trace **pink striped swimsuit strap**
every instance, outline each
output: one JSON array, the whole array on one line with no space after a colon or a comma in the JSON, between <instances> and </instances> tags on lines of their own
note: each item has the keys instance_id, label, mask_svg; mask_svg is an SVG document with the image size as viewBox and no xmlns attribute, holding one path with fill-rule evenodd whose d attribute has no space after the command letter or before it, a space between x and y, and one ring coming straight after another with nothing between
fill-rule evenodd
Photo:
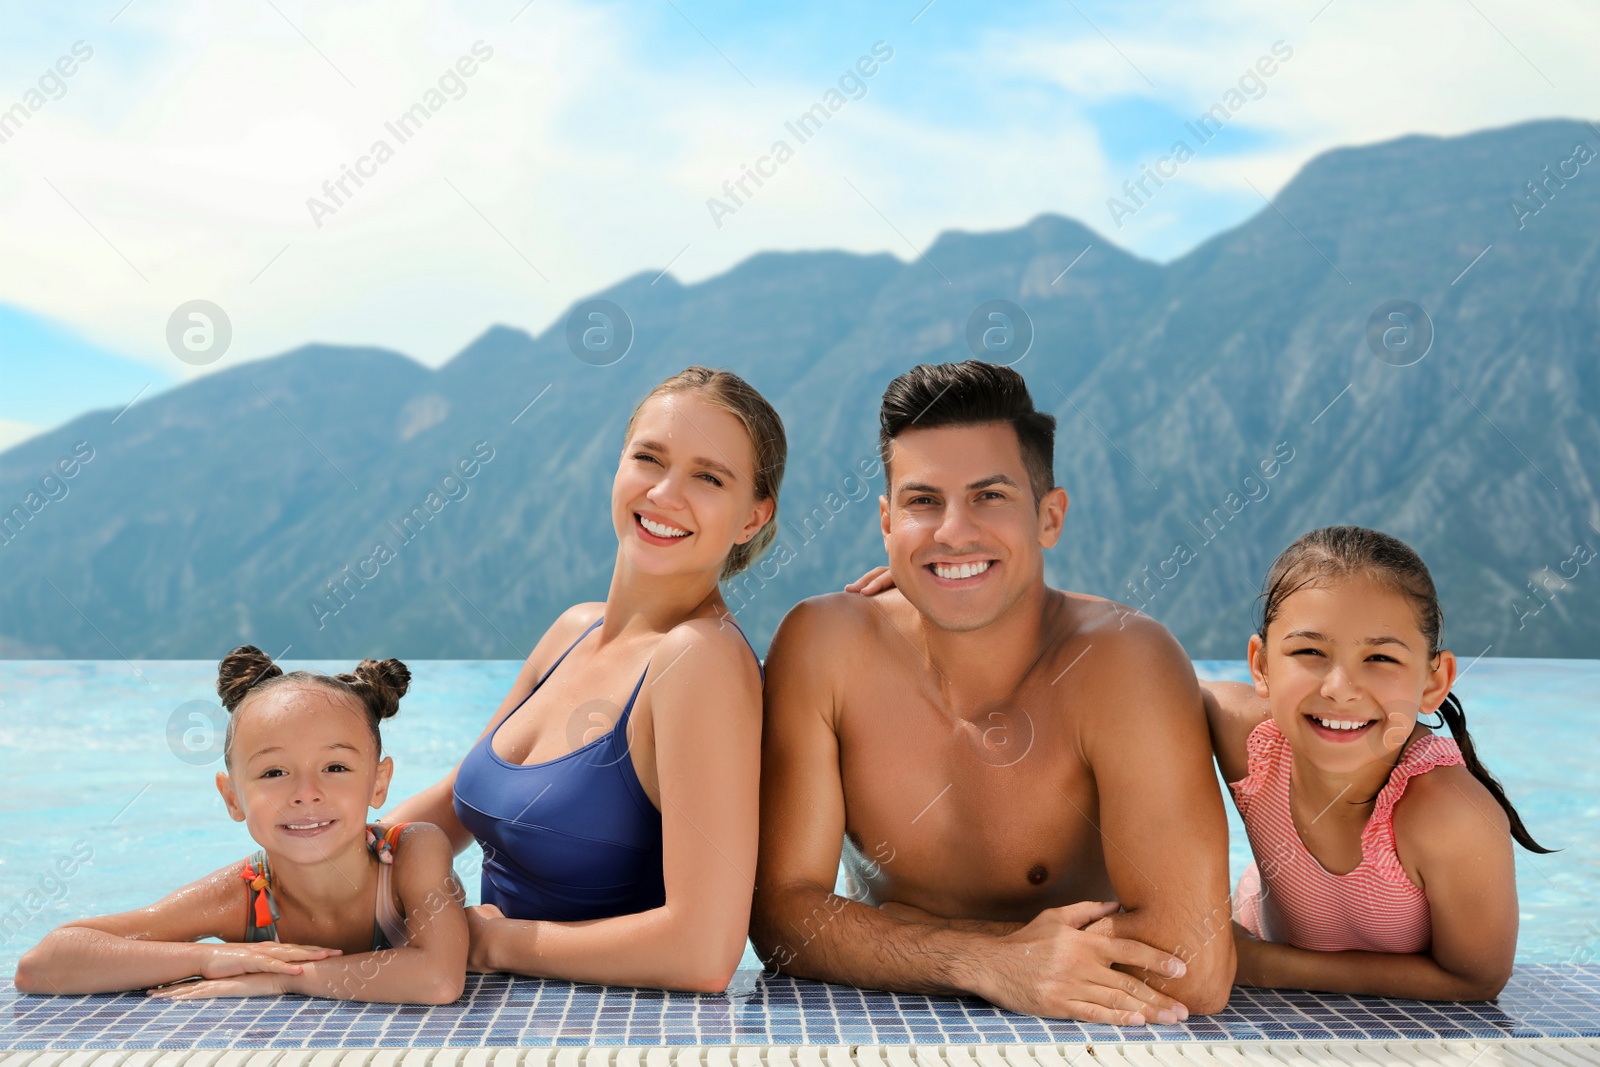
<instances>
[{"instance_id":1,"label":"pink striped swimsuit strap","mask_svg":"<svg viewBox=\"0 0 1600 1067\"><path fill-rule=\"evenodd\" d=\"M1362 861L1345 875L1334 875L1323 868L1305 846L1293 821L1290 795L1292 756L1290 743L1270 718L1253 728L1248 740L1248 772L1245 779L1230 784L1250 836L1260 877L1241 880L1241 890L1253 890L1255 899L1241 902L1245 914L1262 923L1262 908L1276 918L1279 938L1306 948L1329 950L1356 948L1383 951L1421 951L1430 940L1431 926L1425 894L1408 878L1395 847L1392 812L1411 778L1437 767L1463 762L1454 740L1429 734L1412 741L1380 791L1361 837Z\"/></svg>"},{"instance_id":2,"label":"pink striped swimsuit strap","mask_svg":"<svg viewBox=\"0 0 1600 1067\"><path fill-rule=\"evenodd\" d=\"M1372 863L1388 878L1409 880L1399 859L1393 826L1393 811L1411 779L1441 766L1464 765L1464 760L1454 739L1430 733L1417 738L1408 745L1377 797L1374 809L1362 834L1362 849L1365 860Z\"/></svg>"}]
</instances>

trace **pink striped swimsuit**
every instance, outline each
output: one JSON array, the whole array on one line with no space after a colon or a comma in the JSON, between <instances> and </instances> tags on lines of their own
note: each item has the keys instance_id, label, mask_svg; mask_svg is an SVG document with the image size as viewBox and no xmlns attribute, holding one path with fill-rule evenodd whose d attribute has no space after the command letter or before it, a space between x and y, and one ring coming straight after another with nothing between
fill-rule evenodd
<instances>
[{"instance_id":1,"label":"pink striped swimsuit","mask_svg":"<svg viewBox=\"0 0 1600 1067\"><path fill-rule=\"evenodd\" d=\"M1396 850L1392 816L1410 778L1437 767L1464 763L1454 739L1431 734L1412 741L1381 791L1361 838L1362 861L1346 875L1330 874L1306 848L1293 822L1290 806L1291 745L1270 717L1254 728L1248 739L1248 777L1230 784L1256 859L1244 872L1234 895L1234 919L1257 938L1318 951L1362 950L1398 953L1424 952L1431 946L1431 917L1426 894L1407 876Z\"/></svg>"}]
</instances>

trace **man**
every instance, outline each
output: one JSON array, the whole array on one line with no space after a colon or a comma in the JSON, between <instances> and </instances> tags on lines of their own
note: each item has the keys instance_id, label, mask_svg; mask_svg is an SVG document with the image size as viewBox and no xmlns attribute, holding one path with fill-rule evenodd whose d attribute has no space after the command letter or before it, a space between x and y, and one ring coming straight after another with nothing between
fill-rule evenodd
<instances>
[{"instance_id":1,"label":"man","mask_svg":"<svg viewBox=\"0 0 1600 1067\"><path fill-rule=\"evenodd\" d=\"M1234 972L1226 861L1226 827L1200 694L1190 663L1173 636L1154 620L1101 598L1051 589L1043 581L1043 552L1059 540L1068 497L1053 481L1054 417L1035 410L1021 376L1005 367L971 361L918 367L892 382L883 399L879 442L887 481L879 512L894 590L871 598L843 592L805 600L787 614L766 660L761 839L751 936L764 959L787 974L872 988L977 996L1016 1012L1127 1025L1176 1021L1225 1006ZM832 893L843 849L849 895Z\"/></svg>"}]
</instances>

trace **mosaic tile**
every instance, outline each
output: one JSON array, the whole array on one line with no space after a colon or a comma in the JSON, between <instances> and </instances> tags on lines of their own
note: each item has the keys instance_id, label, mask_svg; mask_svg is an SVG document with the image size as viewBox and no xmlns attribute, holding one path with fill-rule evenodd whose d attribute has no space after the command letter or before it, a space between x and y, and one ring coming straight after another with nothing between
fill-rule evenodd
<instances>
[{"instance_id":1,"label":"mosaic tile","mask_svg":"<svg viewBox=\"0 0 1600 1067\"><path fill-rule=\"evenodd\" d=\"M1404 1040L1571 1037L1600 1038L1600 966L1521 965L1497 1002L1443 1004L1313 993L1235 989L1227 1011L1172 1026L1125 1028L1014 1015L978 1000L867 991L741 971L724 995L688 994L471 974L461 1001L443 1006L357 1004L289 997L270 1000L154 1001L138 993L81 997L36 997L0 986L0 1051L55 1049L277 1048L646 1045L1042 1043L1340 1039Z\"/></svg>"}]
</instances>

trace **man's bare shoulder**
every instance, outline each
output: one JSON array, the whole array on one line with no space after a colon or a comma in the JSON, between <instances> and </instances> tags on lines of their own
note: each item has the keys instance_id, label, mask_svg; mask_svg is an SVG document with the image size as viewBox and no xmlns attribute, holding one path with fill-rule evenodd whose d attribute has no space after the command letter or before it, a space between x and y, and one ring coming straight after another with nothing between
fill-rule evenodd
<instances>
[{"instance_id":1,"label":"man's bare shoulder","mask_svg":"<svg viewBox=\"0 0 1600 1067\"><path fill-rule=\"evenodd\" d=\"M1049 621L1054 641L1081 640L1095 645L1105 653L1121 656L1157 655L1162 656L1183 655L1181 647L1168 629L1149 615L1117 602L1094 595L1053 589L1061 606Z\"/></svg>"},{"instance_id":2,"label":"man's bare shoulder","mask_svg":"<svg viewBox=\"0 0 1600 1067\"><path fill-rule=\"evenodd\" d=\"M870 597L854 593L834 592L810 597L796 604L785 617L774 640L775 648L782 641L785 650L794 645L830 654L842 649L860 648L863 641L880 642L888 628L907 625L916 611L896 588Z\"/></svg>"},{"instance_id":3,"label":"man's bare shoulder","mask_svg":"<svg viewBox=\"0 0 1600 1067\"><path fill-rule=\"evenodd\" d=\"M1053 652L1045 668L1053 679L1051 686L1072 708L1082 724L1105 724L1114 731L1140 730L1163 721L1178 708L1190 708L1198 720L1202 712L1193 667L1181 646L1166 627L1149 616L1106 598L1060 591L1059 609L1050 615Z\"/></svg>"}]
</instances>

